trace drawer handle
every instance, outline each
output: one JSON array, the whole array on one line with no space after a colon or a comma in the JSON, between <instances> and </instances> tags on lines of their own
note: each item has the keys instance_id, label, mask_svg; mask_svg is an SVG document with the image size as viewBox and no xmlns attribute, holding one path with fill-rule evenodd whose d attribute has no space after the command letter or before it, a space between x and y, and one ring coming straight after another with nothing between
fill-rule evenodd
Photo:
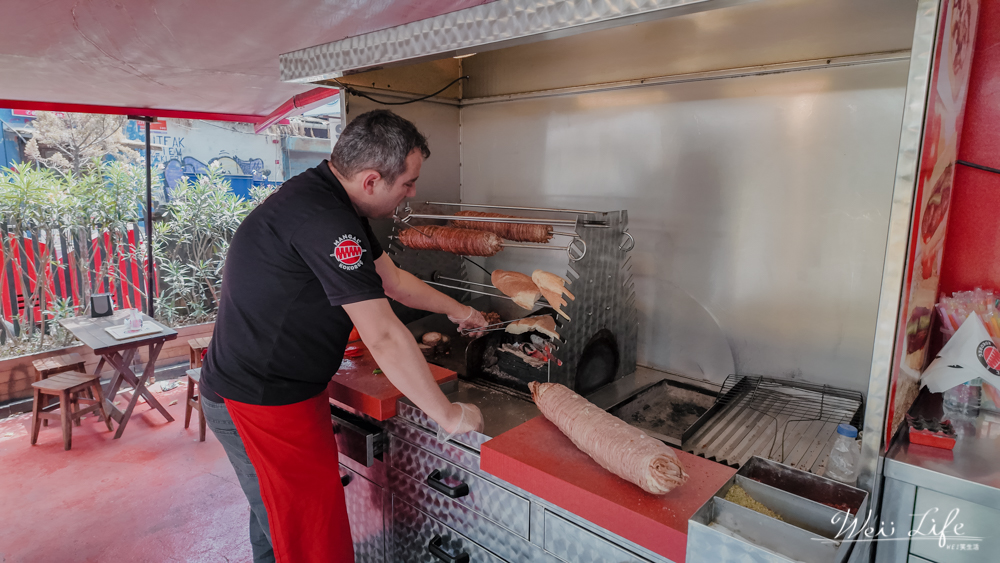
<instances>
[{"instance_id":1,"label":"drawer handle","mask_svg":"<svg viewBox=\"0 0 1000 563\"><path fill-rule=\"evenodd\" d=\"M470 493L469 485L461 481L456 487L450 487L442 481L441 470L435 470L426 478L426 483L432 488L453 499L464 497Z\"/></svg>"},{"instance_id":2,"label":"drawer handle","mask_svg":"<svg viewBox=\"0 0 1000 563\"><path fill-rule=\"evenodd\" d=\"M460 553L456 556L452 556L445 552L441 546L443 541L440 535L434 535L427 546L430 553L441 561L447 563L469 563L470 559L469 554L464 552Z\"/></svg>"},{"instance_id":3,"label":"drawer handle","mask_svg":"<svg viewBox=\"0 0 1000 563\"><path fill-rule=\"evenodd\" d=\"M352 480L352 478L350 474L346 473L345 474L341 476L340 480L342 484L343 488L349 485Z\"/></svg>"}]
</instances>

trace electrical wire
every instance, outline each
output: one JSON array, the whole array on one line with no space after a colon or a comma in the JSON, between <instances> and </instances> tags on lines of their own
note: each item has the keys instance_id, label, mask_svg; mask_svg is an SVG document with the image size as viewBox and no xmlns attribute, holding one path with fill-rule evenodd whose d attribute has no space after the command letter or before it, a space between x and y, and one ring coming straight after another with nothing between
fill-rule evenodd
<instances>
[{"instance_id":1,"label":"electrical wire","mask_svg":"<svg viewBox=\"0 0 1000 563\"><path fill-rule=\"evenodd\" d=\"M998 169L961 160L957 160L958 164L977 169L997 174L1000 174L1000 169Z\"/></svg>"},{"instance_id":2,"label":"electrical wire","mask_svg":"<svg viewBox=\"0 0 1000 563\"><path fill-rule=\"evenodd\" d=\"M457 78L436 92L411 100L400 102L390 102L376 99L363 92L359 91L351 86L336 81L344 90L350 94L364 98L379 104L392 106L405 105L425 100L438 95L449 88L453 85L461 80L471 78L468 76L462 76Z\"/></svg>"}]
</instances>

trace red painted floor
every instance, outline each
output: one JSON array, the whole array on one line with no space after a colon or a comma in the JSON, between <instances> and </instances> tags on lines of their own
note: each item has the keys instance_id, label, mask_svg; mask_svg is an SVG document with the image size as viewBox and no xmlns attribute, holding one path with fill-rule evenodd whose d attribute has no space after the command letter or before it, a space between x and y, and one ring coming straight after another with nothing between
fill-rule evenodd
<instances>
[{"instance_id":1,"label":"red painted floor","mask_svg":"<svg viewBox=\"0 0 1000 563\"><path fill-rule=\"evenodd\" d=\"M3 563L60 561L183 562L242 562L252 560L247 532L249 508L222 447L209 429L205 443L197 442L197 412L193 413L191 428L183 429L185 386L155 395L165 406L176 399L177 404L167 407L176 420L168 424L161 415L140 403L120 440L114 440L103 424L93 417L86 417L80 427L74 427L72 449L64 452L58 425L42 427L35 447L29 445L30 413L0 421L0 559Z\"/></svg>"}]
</instances>

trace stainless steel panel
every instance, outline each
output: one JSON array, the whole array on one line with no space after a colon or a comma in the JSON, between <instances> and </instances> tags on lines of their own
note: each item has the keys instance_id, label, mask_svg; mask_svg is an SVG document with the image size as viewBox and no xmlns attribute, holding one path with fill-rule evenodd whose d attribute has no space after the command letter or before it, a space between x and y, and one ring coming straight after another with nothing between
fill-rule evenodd
<instances>
[{"instance_id":1,"label":"stainless steel panel","mask_svg":"<svg viewBox=\"0 0 1000 563\"><path fill-rule=\"evenodd\" d=\"M762 516L756 512L714 496L689 521L688 561L692 563L706 561L766 561L824 563L837 561L837 546L823 542L823 538L776 519ZM720 550L725 555L725 559L709 559L720 555Z\"/></svg>"},{"instance_id":2,"label":"stainless steel panel","mask_svg":"<svg viewBox=\"0 0 1000 563\"><path fill-rule=\"evenodd\" d=\"M906 563L936 563L912 554L907 558Z\"/></svg>"},{"instance_id":3,"label":"stainless steel panel","mask_svg":"<svg viewBox=\"0 0 1000 563\"><path fill-rule=\"evenodd\" d=\"M344 488L345 497L356 561L360 563L385 563L385 532L383 514L383 489L342 465L340 471L342 476L347 476L347 483Z\"/></svg>"},{"instance_id":4,"label":"stainless steel panel","mask_svg":"<svg viewBox=\"0 0 1000 563\"><path fill-rule=\"evenodd\" d=\"M433 455L394 436L391 441L391 466L419 481L424 481L434 472L438 472L442 480L455 487L457 481L468 486L468 494L452 500L477 512L496 523L527 539L529 535L529 501L479 477L472 473ZM436 490L433 494L442 495Z\"/></svg>"},{"instance_id":5,"label":"stainless steel panel","mask_svg":"<svg viewBox=\"0 0 1000 563\"><path fill-rule=\"evenodd\" d=\"M912 484L886 477L884 484L884 492L882 497L881 508L878 519L885 528L886 534L883 541L879 541L875 546L875 563L907 563L910 542L908 534L909 530L909 524L912 520L916 495L916 486ZM859 533L858 538L866 538Z\"/></svg>"},{"instance_id":6,"label":"stainless steel panel","mask_svg":"<svg viewBox=\"0 0 1000 563\"><path fill-rule=\"evenodd\" d=\"M411 404L406 399L402 399L398 402L397 409L397 416L404 420L426 429L436 434L438 428L438 424L421 410ZM470 449L478 453L482 444L491 439L491 437L482 433L474 432L454 436L450 441ZM458 399L450 398L451 393L445 393L449 396L450 400L454 401ZM458 383L468 385L463 382Z\"/></svg>"},{"instance_id":7,"label":"stainless steel panel","mask_svg":"<svg viewBox=\"0 0 1000 563\"><path fill-rule=\"evenodd\" d=\"M602 538L546 510L544 514L544 528L545 550L549 553L568 563L649 563L649 561L625 550Z\"/></svg>"},{"instance_id":8,"label":"stainless steel panel","mask_svg":"<svg viewBox=\"0 0 1000 563\"><path fill-rule=\"evenodd\" d=\"M398 498L404 500L451 528L462 531L465 536L507 561L516 562L541 562L550 563L555 560L540 548L472 510L430 489L427 485L396 470L390 468L390 481L395 503Z\"/></svg>"},{"instance_id":9,"label":"stainless steel panel","mask_svg":"<svg viewBox=\"0 0 1000 563\"><path fill-rule=\"evenodd\" d=\"M397 417L388 421L387 428L393 437L400 437L424 450L429 451L449 461L472 471L479 472L479 457L478 452L471 451L448 442L443 444L437 440L436 435L401 420ZM414 407L410 407L414 411L423 413Z\"/></svg>"},{"instance_id":10,"label":"stainless steel panel","mask_svg":"<svg viewBox=\"0 0 1000 563\"><path fill-rule=\"evenodd\" d=\"M883 436L886 423L886 405L891 378L893 355L900 304L909 230L913 213L915 184L923 126L940 0L919 0L903 106L902 125L899 136L892 196L884 250L881 254L883 262L872 353L868 375L867 395L858 483L861 487L875 492L879 457L884 451Z\"/></svg>"},{"instance_id":11,"label":"stainless steel panel","mask_svg":"<svg viewBox=\"0 0 1000 563\"><path fill-rule=\"evenodd\" d=\"M424 199L432 197L442 201L455 201L459 197L460 183L460 146L459 111L457 107L425 102L419 102L406 105L391 107L392 111L414 123L427 138L431 156L423 163L417 186L417 197ZM387 108L360 97L344 95L341 102L346 116L345 124L358 115L371 110ZM389 248L388 238L392 230L392 220L372 220L371 225L383 248Z\"/></svg>"},{"instance_id":12,"label":"stainless steel panel","mask_svg":"<svg viewBox=\"0 0 1000 563\"><path fill-rule=\"evenodd\" d=\"M530 518L529 525L530 527L529 540L534 544L544 548L544 519L545 509L539 502L532 502L530 505Z\"/></svg>"},{"instance_id":13,"label":"stainless steel panel","mask_svg":"<svg viewBox=\"0 0 1000 563\"><path fill-rule=\"evenodd\" d=\"M910 444L905 436L900 436L886 455L884 469L885 476L939 492L971 502L1000 508L1000 417L984 413L974 423L968 422L972 427L965 429L966 434L959 437L953 450L949 451ZM958 422L952 418L953 425Z\"/></svg>"},{"instance_id":14,"label":"stainless steel panel","mask_svg":"<svg viewBox=\"0 0 1000 563\"><path fill-rule=\"evenodd\" d=\"M339 453L367 467L371 467L376 459L381 459L384 445L385 435L381 428L370 422L335 406L330 406L335 437Z\"/></svg>"},{"instance_id":15,"label":"stainless steel panel","mask_svg":"<svg viewBox=\"0 0 1000 563\"><path fill-rule=\"evenodd\" d=\"M935 562L960 563L979 563L996 562L1000 550L1000 537L997 533L997 524L1000 520L1000 510L965 501L918 486L911 530L910 553Z\"/></svg>"},{"instance_id":16,"label":"stainless steel panel","mask_svg":"<svg viewBox=\"0 0 1000 563\"><path fill-rule=\"evenodd\" d=\"M394 552L393 562L442 563L440 559L431 554L427 546L435 536L440 536L442 549L452 557L466 552L472 562L504 563L502 560L466 537L417 509L393 496L392 507L393 516Z\"/></svg>"},{"instance_id":17,"label":"stainless steel panel","mask_svg":"<svg viewBox=\"0 0 1000 563\"><path fill-rule=\"evenodd\" d=\"M490 50L508 46L554 38L742 3L748 0L498 0L481 5L411 23L282 54L279 58L281 80L295 82L313 82L378 67L385 67Z\"/></svg>"},{"instance_id":18,"label":"stainless steel panel","mask_svg":"<svg viewBox=\"0 0 1000 563\"><path fill-rule=\"evenodd\" d=\"M894 62L468 106L462 109L462 199L469 202L629 210L630 230L637 242L631 258L639 317L639 364L721 383L725 373L700 373L699 366L714 366L717 352L704 349L698 335L687 331L700 315L716 319L731 345L737 372L800 378L856 390L867 390L886 235L908 63ZM490 266L529 272L536 268L559 269L559 259L510 249L487 261Z\"/></svg>"},{"instance_id":19,"label":"stainless steel panel","mask_svg":"<svg viewBox=\"0 0 1000 563\"><path fill-rule=\"evenodd\" d=\"M740 539L728 534L718 532L717 528L713 528L695 521L689 521L685 563L714 563L736 561L743 563L790 563L787 558L765 550L756 550L748 551L745 542Z\"/></svg>"},{"instance_id":20,"label":"stainless steel panel","mask_svg":"<svg viewBox=\"0 0 1000 563\"><path fill-rule=\"evenodd\" d=\"M604 85L628 80L691 74L808 60L826 61L844 56L908 50L911 45L916 5L913 0L763 0L721 10L714 10L642 23L636 26L620 27L478 54L461 60L463 73L472 77L463 87L465 100L523 92L535 92L587 85Z\"/></svg>"}]
</instances>

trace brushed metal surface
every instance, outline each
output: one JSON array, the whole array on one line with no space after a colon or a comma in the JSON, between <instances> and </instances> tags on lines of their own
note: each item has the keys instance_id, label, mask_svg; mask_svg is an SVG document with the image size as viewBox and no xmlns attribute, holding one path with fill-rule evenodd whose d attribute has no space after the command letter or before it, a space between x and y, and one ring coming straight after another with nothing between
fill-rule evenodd
<instances>
[{"instance_id":1,"label":"brushed metal surface","mask_svg":"<svg viewBox=\"0 0 1000 563\"><path fill-rule=\"evenodd\" d=\"M470 561L493 563L505 563L505 562L463 535L396 497L394 495L392 501L394 545L394 562L443 563L428 551L428 544L434 536L440 536L442 540L442 547L446 553L456 557L463 552L470 556Z\"/></svg>"},{"instance_id":2,"label":"brushed metal surface","mask_svg":"<svg viewBox=\"0 0 1000 563\"><path fill-rule=\"evenodd\" d=\"M911 527L910 553L929 560L942 563L988 563L997 561L1000 548L1000 538L996 531L996 525L1000 520L1000 510L959 499L918 486ZM942 535L946 536L942 543Z\"/></svg>"},{"instance_id":3,"label":"brushed metal surface","mask_svg":"<svg viewBox=\"0 0 1000 563\"><path fill-rule=\"evenodd\" d=\"M888 446L882 442L886 422L886 403L888 399L897 324L902 296L902 287L910 225L913 213L920 144L923 134L923 124L926 107L938 16L940 11L940 0L919 0L912 44L898 145L891 202L884 248L880 255L883 260L874 336L866 393L866 410L863 426L862 448L858 471L858 485L874 493L877 483L879 458Z\"/></svg>"},{"instance_id":4,"label":"brushed metal surface","mask_svg":"<svg viewBox=\"0 0 1000 563\"><path fill-rule=\"evenodd\" d=\"M452 500L476 512L527 539L529 531L529 501L481 478L472 472L461 468L401 439L394 437L390 441L391 455L391 467L422 482L433 472L438 471L445 482L454 487L456 481L467 484L469 491L467 495ZM439 492L432 491L431 494L443 495Z\"/></svg>"},{"instance_id":5,"label":"brushed metal surface","mask_svg":"<svg viewBox=\"0 0 1000 563\"><path fill-rule=\"evenodd\" d=\"M545 550L566 563L651 563L646 559L642 558L621 548L551 512L545 510L544 517L544 526Z\"/></svg>"},{"instance_id":6,"label":"brushed metal surface","mask_svg":"<svg viewBox=\"0 0 1000 563\"><path fill-rule=\"evenodd\" d=\"M943 450L912 444L903 435L897 438L886 455L883 472L885 477L895 479L933 490L974 503L1000 507L1000 439L997 432L1000 427L1000 417L984 413L978 419L962 421L956 417L951 418L952 424L965 426L964 433L958 439L953 450L942 456Z\"/></svg>"},{"instance_id":7,"label":"brushed metal surface","mask_svg":"<svg viewBox=\"0 0 1000 563\"><path fill-rule=\"evenodd\" d=\"M314 82L366 70L478 52L667 17L738 4L749 0L498 0L419 21L282 54L279 59L281 81L289 82Z\"/></svg>"},{"instance_id":8,"label":"brushed metal surface","mask_svg":"<svg viewBox=\"0 0 1000 563\"><path fill-rule=\"evenodd\" d=\"M712 315L729 340L737 372L799 378L856 390L867 390L892 186L908 63L891 62L759 76L469 106L462 109L462 199L479 203L629 210L629 228L637 242L631 261L639 319L639 364L719 383L726 374L699 373L699 366L713 365L715 357L688 328L697 315ZM488 267L525 271L559 266L550 259L509 250L487 261ZM689 295L701 306L700 310L676 306Z\"/></svg>"},{"instance_id":9,"label":"brushed metal surface","mask_svg":"<svg viewBox=\"0 0 1000 563\"><path fill-rule=\"evenodd\" d=\"M884 490L879 515L879 519L887 529L885 540L877 543L875 551L874 563L907 563L910 543L909 532L913 516L917 489L915 485L887 477L884 482Z\"/></svg>"},{"instance_id":10,"label":"brushed metal surface","mask_svg":"<svg viewBox=\"0 0 1000 563\"><path fill-rule=\"evenodd\" d=\"M344 491L353 544L357 563L385 563L385 533L383 513L383 489L343 465L340 465L341 474L349 476L348 484L344 487Z\"/></svg>"},{"instance_id":11,"label":"brushed metal surface","mask_svg":"<svg viewBox=\"0 0 1000 563\"><path fill-rule=\"evenodd\" d=\"M503 559L513 562L550 562L554 560L540 548L489 519L446 497L429 488L425 483L416 480L395 469L390 468L390 483L395 503L397 498L403 500L424 512L443 524L455 530L461 530L463 535ZM394 533L398 524L398 520L394 525Z\"/></svg>"},{"instance_id":12,"label":"brushed metal surface","mask_svg":"<svg viewBox=\"0 0 1000 563\"><path fill-rule=\"evenodd\" d=\"M912 0L763 0L727 8L646 22L635 26L619 27L548 41L485 52L461 60L463 73L472 77L464 84L463 101L494 96L605 84L629 80L676 76L809 60L823 61L860 54L884 53L910 49L917 4Z\"/></svg>"}]
</instances>

